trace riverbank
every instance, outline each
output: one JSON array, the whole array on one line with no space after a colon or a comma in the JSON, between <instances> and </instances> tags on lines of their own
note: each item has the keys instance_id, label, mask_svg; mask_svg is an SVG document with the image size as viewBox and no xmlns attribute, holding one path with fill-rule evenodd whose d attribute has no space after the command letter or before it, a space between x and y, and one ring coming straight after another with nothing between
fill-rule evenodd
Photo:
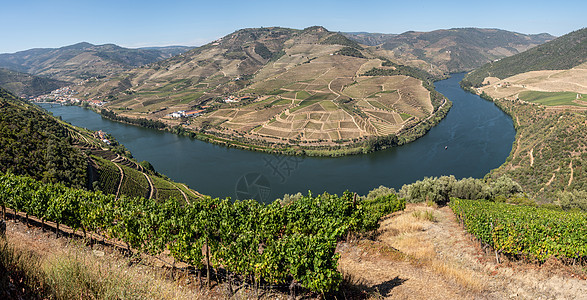
<instances>
[{"instance_id":1,"label":"riverbank","mask_svg":"<svg viewBox=\"0 0 587 300\"><path fill-rule=\"evenodd\" d=\"M549 203L555 200L562 201L568 198L572 203L576 197L575 192L587 190L587 174L583 171L587 161L587 151L585 147L587 143L587 114L579 110L574 110L570 108L561 111L548 109L544 106L517 100L495 99L486 94L482 93L480 97L492 102L504 112L511 117L517 132L513 147L504 164L490 172L487 176L491 178L497 178L506 174L519 183L527 193L540 202ZM476 90L464 87L464 89L474 94L478 94ZM572 137L573 141L567 141L567 137Z\"/></svg>"},{"instance_id":2,"label":"riverbank","mask_svg":"<svg viewBox=\"0 0 587 300\"><path fill-rule=\"evenodd\" d=\"M410 143L425 135L429 130L440 123L446 116L452 106L451 101L443 97L441 105L426 119L402 128L397 135L375 136L355 142L351 140L339 142L338 145L305 145L298 142L294 144L290 143L278 143L244 137L237 137L219 132L215 132L203 130L195 131L180 125L172 126L159 120L152 120L144 118L133 118L117 114L111 110L100 107L89 106L83 107L93 111L110 120L141 127L161 130L222 146L264 153L316 157L338 157L352 155L366 154Z\"/></svg>"}]
</instances>

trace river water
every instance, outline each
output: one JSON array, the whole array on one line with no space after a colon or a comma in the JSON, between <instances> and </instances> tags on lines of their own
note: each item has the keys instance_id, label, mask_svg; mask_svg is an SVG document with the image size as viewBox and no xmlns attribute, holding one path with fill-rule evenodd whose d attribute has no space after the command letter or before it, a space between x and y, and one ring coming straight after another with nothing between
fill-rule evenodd
<instances>
[{"instance_id":1,"label":"river water","mask_svg":"<svg viewBox=\"0 0 587 300\"><path fill-rule=\"evenodd\" d=\"M292 157L268 154L218 146L173 134L110 121L90 110L75 106L40 105L71 124L93 130L102 130L112 135L129 149L138 161L147 160L160 172L177 182L181 182L202 193L216 197L253 198L267 202L286 194L301 192L305 194L310 190L315 194L325 192L340 194L347 189L362 194L381 185L398 189L403 185L430 176L453 175L458 178L470 177L481 178L491 170L503 164L512 149L515 133L511 118L492 103L461 89L458 83L465 74L454 74L451 78L435 82L436 89L452 101L454 105L444 120L417 141L403 146L368 154L334 158Z\"/></svg>"}]
</instances>

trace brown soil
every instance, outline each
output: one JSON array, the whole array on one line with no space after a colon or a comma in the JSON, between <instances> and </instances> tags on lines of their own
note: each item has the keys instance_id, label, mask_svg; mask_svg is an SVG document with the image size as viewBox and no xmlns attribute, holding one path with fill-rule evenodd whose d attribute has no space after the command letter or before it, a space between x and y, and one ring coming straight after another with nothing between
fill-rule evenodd
<instances>
[{"instance_id":1,"label":"brown soil","mask_svg":"<svg viewBox=\"0 0 587 300\"><path fill-rule=\"evenodd\" d=\"M584 270L574 269L555 261L548 262L540 266L528 263L510 261L501 256L499 264L494 253L485 252L475 240L463 230L448 207L432 208L421 205L408 205L407 209L383 221L377 237L372 241L365 239L339 245L340 258L339 265L345 277L360 285L375 298L394 299L587 299L587 283ZM435 221L422 219L427 210Z\"/></svg>"}]
</instances>

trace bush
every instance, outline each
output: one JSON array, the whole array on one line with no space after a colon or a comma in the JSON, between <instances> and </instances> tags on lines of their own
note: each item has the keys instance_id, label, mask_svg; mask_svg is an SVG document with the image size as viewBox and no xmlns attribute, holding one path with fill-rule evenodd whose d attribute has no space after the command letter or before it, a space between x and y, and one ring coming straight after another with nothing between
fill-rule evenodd
<instances>
[{"instance_id":1,"label":"bush","mask_svg":"<svg viewBox=\"0 0 587 300\"><path fill-rule=\"evenodd\" d=\"M521 197L517 197L522 193L522 189L520 185L509 177L504 175L493 182L489 184L480 179L468 178L457 180L452 176L428 177L414 183L402 186L400 193L400 197L405 197L407 202L433 202L440 205L444 205L449 202L451 197L474 200L485 199L493 199L498 202L505 202L510 198L515 196L516 201L521 201ZM529 201L522 201L526 203Z\"/></svg>"},{"instance_id":2,"label":"bush","mask_svg":"<svg viewBox=\"0 0 587 300\"><path fill-rule=\"evenodd\" d=\"M587 211L587 191L574 190L572 191L560 191L557 195L559 203L562 209L567 210L578 210Z\"/></svg>"}]
</instances>

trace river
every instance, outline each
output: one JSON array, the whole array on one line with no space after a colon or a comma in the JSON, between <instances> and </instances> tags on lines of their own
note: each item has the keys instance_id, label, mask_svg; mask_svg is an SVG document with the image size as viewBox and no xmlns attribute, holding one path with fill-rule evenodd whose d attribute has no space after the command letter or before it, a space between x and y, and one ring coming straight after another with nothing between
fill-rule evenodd
<instances>
[{"instance_id":1,"label":"river","mask_svg":"<svg viewBox=\"0 0 587 300\"><path fill-rule=\"evenodd\" d=\"M325 192L340 194L347 189L363 195L381 185L398 189L404 184L414 182L427 176L453 175L458 178L470 177L481 178L491 170L504 163L512 148L515 132L511 118L492 103L461 89L458 83L465 74L454 74L451 78L436 82L436 89L452 101L453 106L445 119L421 138L409 144L369 154L334 158L296 157L275 155L218 146L174 134L110 121L90 110L75 106L40 105L71 124L93 130L102 130L112 135L129 149L138 161L147 160L159 171L175 181L185 183L199 192L216 197L253 198L266 202L279 198L284 194L301 192L305 194L310 190L315 194Z\"/></svg>"}]
</instances>

